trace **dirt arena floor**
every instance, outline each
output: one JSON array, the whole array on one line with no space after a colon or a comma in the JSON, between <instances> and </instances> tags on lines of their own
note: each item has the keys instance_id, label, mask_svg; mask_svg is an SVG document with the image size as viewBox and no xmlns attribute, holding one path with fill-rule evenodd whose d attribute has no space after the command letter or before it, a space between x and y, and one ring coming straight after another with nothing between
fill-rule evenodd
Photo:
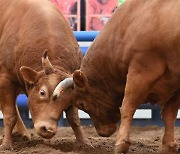
<instances>
[{"instance_id":1,"label":"dirt arena floor","mask_svg":"<svg viewBox=\"0 0 180 154\"><path fill-rule=\"evenodd\" d=\"M13 146L14 150L12 151L0 151L0 154L65 154L113 154L113 148L115 143L116 137L116 133L114 133L111 137L107 138L99 137L94 128L95 127L89 126L84 126L83 128L89 141L92 145L93 147L85 145L80 144L76 142L74 134L71 128L69 127L63 127L59 128L57 133L55 137L49 140L44 139L38 136L34 130L35 129L29 129L30 134L31 132L32 140L28 141L25 139L16 134L13 135L13 139L14 141ZM149 127L134 127L132 128L131 137L132 141L129 153L144 154L159 153L161 146L162 134L163 136L164 128L162 127L155 127L157 126L152 127L153 126ZM178 129L178 126L175 130L175 134L176 138L178 144L180 144L180 126ZM0 130L1 138L0 142L2 142L2 133L3 129L1 127Z\"/></svg>"}]
</instances>

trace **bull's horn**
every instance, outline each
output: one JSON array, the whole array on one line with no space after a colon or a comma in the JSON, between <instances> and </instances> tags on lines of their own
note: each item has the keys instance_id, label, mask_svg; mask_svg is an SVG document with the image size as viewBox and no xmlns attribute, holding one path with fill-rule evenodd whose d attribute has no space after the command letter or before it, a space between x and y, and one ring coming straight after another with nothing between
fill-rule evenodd
<instances>
[{"instance_id":1,"label":"bull's horn","mask_svg":"<svg viewBox=\"0 0 180 154\"><path fill-rule=\"evenodd\" d=\"M65 79L58 84L55 89L53 93L53 95L52 99L55 100L59 97L61 92L67 88L73 85L74 83L73 78L67 78Z\"/></svg>"},{"instance_id":2,"label":"bull's horn","mask_svg":"<svg viewBox=\"0 0 180 154\"><path fill-rule=\"evenodd\" d=\"M55 71L54 68L49 60L47 53L47 50L45 50L42 57L42 65L45 72L45 74L50 74L54 72Z\"/></svg>"}]
</instances>

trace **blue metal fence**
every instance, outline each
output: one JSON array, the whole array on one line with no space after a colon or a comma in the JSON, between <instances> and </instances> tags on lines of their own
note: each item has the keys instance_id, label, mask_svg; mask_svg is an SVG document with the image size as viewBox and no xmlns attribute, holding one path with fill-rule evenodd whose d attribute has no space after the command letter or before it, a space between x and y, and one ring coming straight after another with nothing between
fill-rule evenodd
<instances>
[{"instance_id":1,"label":"blue metal fence","mask_svg":"<svg viewBox=\"0 0 180 154\"><path fill-rule=\"evenodd\" d=\"M162 126L164 125L160 114L160 108L156 105L153 106L149 104L144 104L139 107L139 110L148 110L149 117L146 116L147 112L145 112L143 113L146 118L143 118L135 117L133 121L133 125L145 126L146 125L155 125ZM27 99L26 95L22 94L20 94L17 99L17 104L22 118L24 122L27 127L31 127L33 126L29 113L29 111L27 103ZM80 31L82 32L74 32L74 34L78 42L92 42L99 33L100 32L93 31L95 32ZM92 124L91 120L88 118L84 118L80 120L83 126L84 125ZM68 124L66 118L62 117L59 122L59 126L67 126ZM84 55L88 48L88 47L89 46L80 46L81 49ZM180 121L179 118L176 122L176 126L180 126ZM1 127L3 125L1 119L0 123ZM141 116L143 116L142 114ZM180 119L180 116L179 117Z\"/></svg>"}]
</instances>

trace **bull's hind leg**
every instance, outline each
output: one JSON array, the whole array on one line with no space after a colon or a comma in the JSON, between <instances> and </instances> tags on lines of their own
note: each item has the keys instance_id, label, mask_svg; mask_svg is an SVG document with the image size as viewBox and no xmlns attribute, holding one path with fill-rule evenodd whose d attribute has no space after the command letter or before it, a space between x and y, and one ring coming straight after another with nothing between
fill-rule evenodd
<instances>
[{"instance_id":1,"label":"bull's hind leg","mask_svg":"<svg viewBox=\"0 0 180 154\"><path fill-rule=\"evenodd\" d=\"M31 140L31 137L26 128L21 118L17 105L16 105L17 119L17 121L15 125L14 131L17 132L28 139L29 140Z\"/></svg>"},{"instance_id":2,"label":"bull's hind leg","mask_svg":"<svg viewBox=\"0 0 180 154\"><path fill-rule=\"evenodd\" d=\"M80 120L78 114L78 108L74 107L76 106L71 106L64 112L66 112L66 116L68 121L74 132L77 140L78 142L86 144L89 144L88 141L85 136L80 124Z\"/></svg>"},{"instance_id":3,"label":"bull's hind leg","mask_svg":"<svg viewBox=\"0 0 180 154\"><path fill-rule=\"evenodd\" d=\"M180 105L180 97L179 93L177 94L167 102L165 106L163 107L162 112L162 118L164 122L165 126L165 131L162 142L163 143L162 148L162 152L164 153L171 152L169 153L173 152L176 152L177 148L177 144L175 143L174 136L174 127L178 110L178 109Z\"/></svg>"},{"instance_id":4,"label":"bull's hind leg","mask_svg":"<svg viewBox=\"0 0 180 154\"><path fill-rule=\"evenodd\" d=\"M121 113L121 123L120 128L118 132L117 140L114 153L127 153L130 145L129 134L133 117L134 114L139 105L145 102L147 96L150 90L154 84L163 73L163 68L160 63L158 67L158 63L154 63L150 66L146 65L148 64L142 65L142 63L136 64L138 63L132 63L132 67L129 68L125 90L124 98L120 109ZM152 65L155 64L155 66Z\"/></svg>"}]
</instances>

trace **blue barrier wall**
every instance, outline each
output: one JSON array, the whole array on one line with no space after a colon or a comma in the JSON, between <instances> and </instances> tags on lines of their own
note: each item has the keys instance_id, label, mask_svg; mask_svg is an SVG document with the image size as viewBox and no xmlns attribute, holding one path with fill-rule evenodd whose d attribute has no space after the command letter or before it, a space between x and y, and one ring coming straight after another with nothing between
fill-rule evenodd
<instances>
[{"instance_id":1,"label":"blue barrier wall","mask_svg":"<svg viewBox=\"0 0 180 154\"><path fill-rule=\"evenodd\" d=\"M142 109L148 109L151 111L150 114L150 118L141 118L143 119L135 118L133 121L133 125L143 126L148 125L154 125L163 126L163 122L161 118L160 112L160 108L156 105L153 106L149 104L145 104L147 105L142 105L138 108L141 110ZM27 127L32 127L33 125L29 115L29 111L27 103L27 99L26 95L22 94L20 94L17 99L17 104L22 118L24 122ZM93 31L95 32L88 32L82 31L84 32L74 32L74 34L78 42L92 42L99 33L100 32ZM64 118L62 117L59 122L59 126L67 126L68 124L66 118ZM84 125L92 124L91 120L88 118L83 118L85 119L81 119L81 123ZM88 48L88 46L80 46L81 49L83 54L85 54ZM176 126L180 126L180 121L179 118L176 122ZM1 119L0 123L1 127L3 125L2 121ZM179 117L180 119L180 116Z\"/></svg>"},{"instance_id":2,"label":"blue barrier wall","mask_svg":"<svg viewBox=\"0 0 180 154\"><path fill-rule=\"evenodd\" d=\"M99 31L83 31L77 32L79 31L74 31L74 34L76 38L80 45L81 52L82 52L84 56L86 52L89 46L88 44L87 46L87 41L88 43L92 42L99 33Z\"/></svg>"},{"instance_id":3,"label":"blue barrier wall","mask_svg":"<svg viewBox=\"0 0 180 154\"><path fill-rule=\"evenodd\" d=\"M74 31L74 34L78 42L79 41L86 41L84 42L89 41L93 41L95 38L99 33L99 31Z\"/></svg>"}]
</instances>

